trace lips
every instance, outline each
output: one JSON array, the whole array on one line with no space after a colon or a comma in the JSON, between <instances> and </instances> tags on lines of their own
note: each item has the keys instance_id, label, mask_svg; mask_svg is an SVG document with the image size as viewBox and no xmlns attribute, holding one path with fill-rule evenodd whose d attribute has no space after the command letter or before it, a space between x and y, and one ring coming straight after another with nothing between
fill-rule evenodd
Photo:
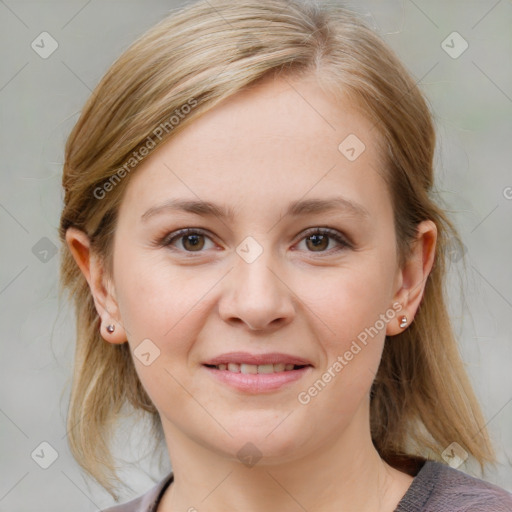
<instances>
[{"instance_id":1,"label":"lips","mask_svg":"<svg viewBox=\"0 0 512 512\"><path fill-rule=\"evenodd\" d=\"M304 358L275 352L270 354L251 354L247 352L231 352L213 358L203 363L203 367L215 379L239 391L255 394L274 392L301 379L313 370L311 362Z\"/></svg>"}]
</instances>

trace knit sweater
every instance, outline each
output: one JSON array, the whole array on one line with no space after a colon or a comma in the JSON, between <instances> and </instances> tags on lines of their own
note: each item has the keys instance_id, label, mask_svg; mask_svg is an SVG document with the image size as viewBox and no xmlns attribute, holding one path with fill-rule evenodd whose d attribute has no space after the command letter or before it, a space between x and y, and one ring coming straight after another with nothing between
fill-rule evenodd
<instances>
[{"instance_id":1,"label":"knit sweater","mask_svg":"<svg viewBox=\"0 0 512 512\"><path fill-rule=\"evenodd\" d=\"M418 471L406 493L401 499L394 512L512 512L512 493L439 462L426 460ZM99 512L156 512L159 503L166 489L174 481L172 472L144 494L129 502L106 509Z\"/></svg>"}]
</instances>

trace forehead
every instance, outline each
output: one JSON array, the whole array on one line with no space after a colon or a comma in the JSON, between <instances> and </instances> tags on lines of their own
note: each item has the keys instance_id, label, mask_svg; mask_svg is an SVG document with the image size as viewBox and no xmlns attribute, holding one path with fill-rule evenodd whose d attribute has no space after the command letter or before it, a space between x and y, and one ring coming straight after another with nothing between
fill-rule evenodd
<instances>
[{"instance_id":1,"label":"forehead","mask_svg":"<svg viewBox=\"0 0 512 512\"><path fill-rule=\"evenodd\" d=\"M130 178L124 202L137 203L141 209L168 198L170 194L193 199L203 199L241 207L263 205L273 199L289 202L310 193L315 196L322 195L335 188L340 192L345 191L354 200L360 200L364 190L377 194L382 187L382 167L376 131L368 120L360 114L348 100L340 100L326 94L314 77L298 79L270 78L227 98L159 147L144 161Z\"/></svg>"},{"instance_id":2,"label":"forehead","mask_svg":"<svg viewBox=\"0 0 512 512\"><path fill-rule=\"evenodd\" d=\"M314 75L300 79L284 78L270 78L239 92L223 101L171 140L170 144L179 145L181 151L191 151L206 148L208 153L225 158L227 148L231 159L236 158L246 159L247 155L258 156L263 160L266 153L273 148L284 157L292 155L297 159L302 155L339 157L339 145L348 135L353 135L363 141L368 151L374 153L377 132L369 121L358 112L355 105L347 98L336 98L324 92Z\"/></svg>"}]
</instances>

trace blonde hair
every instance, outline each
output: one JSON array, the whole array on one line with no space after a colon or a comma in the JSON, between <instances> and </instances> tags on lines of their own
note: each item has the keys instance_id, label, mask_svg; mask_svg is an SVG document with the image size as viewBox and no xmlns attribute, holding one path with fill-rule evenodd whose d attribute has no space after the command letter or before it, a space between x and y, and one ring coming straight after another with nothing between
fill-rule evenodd
<instances>
[{"instance_id":1,"label":"blonde hair","mask_svg":"<svg viewBox=\"0 0 512 512\"><path fill-rule=\"evenodd\" d=\"M370 417L372 440L382 459L398 468L408 454L441 460L440 453L455 440L483 466L496 460L482 414L462 362L445 303L445 275L450 241L461 244L453 225L432 199L435 134L432 118L421 92L392 51L356 14L332 2L313 3L296 0L202 0L177 11L144 34L113 64L88 100L66 143L63 182L65 197L60 225L61 253L61 292L66 288L75 302L77 323L75 364L67 423L71 450L78 463L112 494L118 478L110 449L111 437L124 405L150 415L156 443L164 439L158 412L137 377L127 342L120 345L105 342L98 331L99 319L88 284L65 243L66 230L72 225L89 235L92 249L103 258L107 272L111 274L112 236L116 227L116 216L124 191L144 146L157 147L220 102L265 77L316 75L328 91L348 99L373 123L382 141L382 167L392 198L400 263L404 263L418 223L429 218L437 225L438 235L434 266L427 279L423 298L413 323L400 334L386 341L379 370L371 389ZM169 120L178 115L178 124Z\"/></svg>"}]
</instances>

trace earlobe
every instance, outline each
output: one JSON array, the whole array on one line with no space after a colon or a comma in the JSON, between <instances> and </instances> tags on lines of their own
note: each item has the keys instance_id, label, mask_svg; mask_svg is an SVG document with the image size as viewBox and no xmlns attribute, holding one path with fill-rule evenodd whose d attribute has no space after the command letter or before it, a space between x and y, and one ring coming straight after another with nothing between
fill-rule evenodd
<instances>
[{"instance_id":1,"label":"earlobe","mask_svg":"<svg viewBox=\"0 0 512 512\"><path fill-rule=\"evenodd\" d=\"M389 322L386 329L386 335L393 336L400 333L409 326L412 322L421 302L424 292L427 279L432 269L435 257L435 252L437 237L437 228L434 222L429 219L418 224L417 229L417 234L409 257L400 272L399 277L399 284L393 300L401 305L401 309L397 314L396 318Z\"/></svg>"},{"instance_id":2,"label":"earlobe","mask_svg":"<svg viewBox=\"0 0 512 512\"><path fill-rule=\"evenodd\" d=\"M86 233L76 228L70 227L66 232L66 242L73 257L88 283L95 304L96 310L101 319L100 330L102 337L107 341L111 343L124 343L126 340L126 334L120 320L120 316L118 306L114 295L110 290L110 282L106 277L101 259L91 251L89 238Z\"/></svg>"}]
</instances>

